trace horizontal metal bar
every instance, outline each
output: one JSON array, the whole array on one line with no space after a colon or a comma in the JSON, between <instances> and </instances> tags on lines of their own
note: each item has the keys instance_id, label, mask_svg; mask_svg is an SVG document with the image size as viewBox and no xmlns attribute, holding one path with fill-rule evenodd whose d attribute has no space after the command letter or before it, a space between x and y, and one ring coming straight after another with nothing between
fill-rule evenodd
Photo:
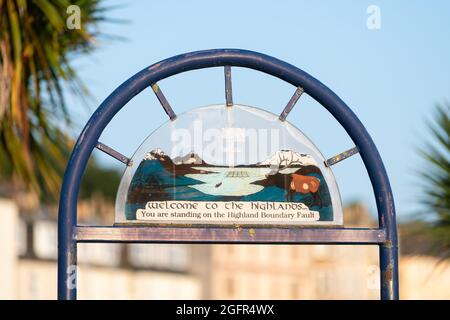
<instances>
[{"instance_id":1,"label":"horizontal metal bar","mask_svg":"<svg viewBox=\"0 0 450 320\"><path fill-rule=\"evenodd\" d=\"M304 89L301 87L297 87L297 88L293 95L289 101L280 115L279 118L281 121L285 121L288 115L291 111L301 96L304 92Z\"/></svg>"},{"instance_id":2,"label":"horizontal metal bar","mask_svg":"<svg viewBox=\"0 0 450 320\"><path fill-rule=\"evenodd\" d=\"M342 228L338 229L320 228L293 228L289 229L283 228L254 228L196 227L147 227L141 226L133 227L129 226L111 227L95 227L77 226L75 238L77 242L128 242L151 243L238 243L243 244L247 243L274 244L361 244L383 244L386 238L384 229L358 229Z\"/></svg>"},{"instance_id":3,"label":"horizontal metal bar","mask_svg":"<svg viewBox=\"0 0 450 320\"><path fill-rule=\"evenodd\" d=\"M166 98L162 92L158 84L154 83L151 87L167 115L169 116L170 120L172 120L176 119L176 115Z\"/></svg>"},{"instance_id":4,"label":"horizontal metal bar","mask_svg":"<svg viewBox=\"0 0 450 320\"><path fill-rule=\"evenodd\" d=\"M119 152L104 144L100 142L97 142L96 148L101 151L116 159L120 161L128 166L132 164L132 163L131 159L125 156Z\"/></svg>"},{"instance_id":5,"label":"horizontal metal bar","mask_svg":"<svg viewBox=\"0 0 450 320\"><path fill-rule=\"evenodd\" d=\"M232 106L233 104L232 90L231 73L231 68L230 66L226 66L224 67L225 81L225 89L226 105L228 106Z\"/></svg>"},{"instance_id":6,"label":"horizontal metal bar","mask_svg":"<svg viewBox=\"0 0 450 320\"><path fill-rule=\"evenodd\" d=\"M353 148L348 150L341 153L337 155L332 157L325 161L325 165L328 167L333 165L350 157L358 153L359 151L357 147L355 147Z\"/></svg>"}]
</instances>

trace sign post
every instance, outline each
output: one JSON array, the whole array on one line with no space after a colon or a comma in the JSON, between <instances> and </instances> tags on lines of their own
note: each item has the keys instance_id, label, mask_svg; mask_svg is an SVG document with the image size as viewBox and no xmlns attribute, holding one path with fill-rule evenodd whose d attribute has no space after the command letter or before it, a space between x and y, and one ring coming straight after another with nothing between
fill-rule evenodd
<instances>
[{"instance_id":1,"label":"sign post","mask_svg":"<svg viewBox=\"0 0 450 320\"><path fill-rule=\"evenodd\" d=\"M98 108L87 123L74 148L65 173L60 200L58 224L58 299L76 299L76 262L77 243L86 242L173 243L288 244L351 244L378 245L380 250L381 299L398 299L398 273L397 230L393 197L387 175L379 153L365 128L348 106L333 92L317 80L298 68L269 56L254 52L234 49L219 49L188 53L164 60L141 71L119 86ZM77 226L77 200L81 178L93 149L97 148L127 165L116 198L115 225L110 227ZM101 134L117 112L138 93L149 87L154 91L170 120L147 138L130 159L98 141ZM330 166L359 152L372 184L377 206L379 227L374 229L360 228L347 228L343 225L342 208L338 187ZM177 116L156 82L182 72L211 67L224 67L226 103L193 109ZM309 95L329 111L347 132L357 146L327 160L305 135L285 120L303 93ZM270 74L295 86L295 93L279 116L256 108L233 103L231 83L231 67L243 67Z\"/></svg>"}]
</instances>

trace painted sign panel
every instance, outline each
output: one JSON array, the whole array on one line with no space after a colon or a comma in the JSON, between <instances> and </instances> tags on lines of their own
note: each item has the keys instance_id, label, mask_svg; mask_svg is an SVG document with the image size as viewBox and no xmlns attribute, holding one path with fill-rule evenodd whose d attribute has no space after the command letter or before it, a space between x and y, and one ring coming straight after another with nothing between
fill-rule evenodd
<instances>
[{"instance_id":1,"label":"painted sign panel","mask_svg":"<svg viewBox=\"0 0 450 320\"><path fill-rule=\"evenodd\" d=\"M342 213L339 193L331 170L323 165L324 158L313 144L297 129L288 123L281 121L274 115L259 109L237 105L231 107L217 105L192 110L165 124L148 137L132 158L133 164L127 168L121 182L116 203L116 223L124 224L227 225L342 225Z\"/></svg>"}]
</instances>

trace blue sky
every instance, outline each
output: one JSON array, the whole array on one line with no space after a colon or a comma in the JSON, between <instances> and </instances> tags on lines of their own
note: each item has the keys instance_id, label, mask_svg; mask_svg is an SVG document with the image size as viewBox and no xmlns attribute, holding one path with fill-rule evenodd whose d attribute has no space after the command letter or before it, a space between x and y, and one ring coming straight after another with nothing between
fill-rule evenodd
<instances>
[{"instance_id":1,"label":"blue sky","mask_svg":"<svg viewBox=\"0 0 450 320\"><path fill-rule=\"evenodd\" d=\"M110 6L121 5L109 13L111 17L127 20L127 23L106 23L101 26L103 32L125 38L120 40L99 39L97 51L91 56L76 58L75 63L80 76L88 86L94 98L89 110L83 109L78 101L71 99L73 116L76 123L75 133L79 133L92 112L118 85L143 68L165 58L189 51L214 48L240 48L262 52L293 64L314 76L335 91L354 111L367 128L383 157L392 185L398 213L401 219L414 216L420 208L418 201L421 191L417 172L425 165L418 155L417 150L429 136L424 120L429 118L435 104L450 100L450 1L330 1L225 1L220 3L211 1L107 1ZM145 137L165 121L167 117L149 88L131 101L115 118L103 134L100 140L130 157ZM195 107L224 102L223 69L210 69L187 73L161 81L161 87L177 114ZM308 97L302 97L288 119L313 140L325 156L329 157L354 146L343 130L321 106ZM233 68L233 96L236 103L258 106L278 114L296 89L281 81L254 71ZM356 200L364 201L375 212L374 200L368 178L358 155L333 167L344 203ZM381 30L369 30L366 25L368 16L366 12L368 5L378 5L381 11ZM103 165L120 167L120 164L96 151L95 155Z\"/></svg>"}]
</instances>

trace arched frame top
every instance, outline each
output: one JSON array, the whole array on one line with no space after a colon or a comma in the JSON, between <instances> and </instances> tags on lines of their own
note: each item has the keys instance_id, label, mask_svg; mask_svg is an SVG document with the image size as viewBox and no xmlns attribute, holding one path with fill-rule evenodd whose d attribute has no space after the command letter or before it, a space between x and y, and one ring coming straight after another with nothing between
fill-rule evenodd
<instances>
[{"instance_id":1,"label":"arched frame top","mask_svg":"<svg viewBox=\"0 0 450 320\"><path fill-rule=\"evenodd\" d=\"M307 73L292 65L267 55L251 51L235 49L216 49L188 53L176 56L154 64L137 73L122 84L107 97L90 118L79 137L73 150L65 173L60 197L59 218L59 259L72 266L77 259L63 252L71 250L65 246L74 241L74 232L70 226L76 226L77 215L76 208L81 179L91 154L97 143L103 131L116 114L120 110L135 96L158 81L183 72L199 69L223 66L231 66L248 68L268 74L290 83L294 86L303 88L306 93L327 109L346 131L357 147L368 173L374 192L378 212L379 228L386 233L386 241L381 245L381 249L395 248L386 252L385 258L380 254L382 274L382 279L387 279L381 286L386 286L384 295L382 287L382 298L398 298L398 289L393 279L397 278L396 262L397 258L396 250L397 240L396 224L394 203L390 185L386 171L379 153L366 129L349 107L329 88ZM338 238L335 243L340 243Z\"/></svg>"}]
</instances>

